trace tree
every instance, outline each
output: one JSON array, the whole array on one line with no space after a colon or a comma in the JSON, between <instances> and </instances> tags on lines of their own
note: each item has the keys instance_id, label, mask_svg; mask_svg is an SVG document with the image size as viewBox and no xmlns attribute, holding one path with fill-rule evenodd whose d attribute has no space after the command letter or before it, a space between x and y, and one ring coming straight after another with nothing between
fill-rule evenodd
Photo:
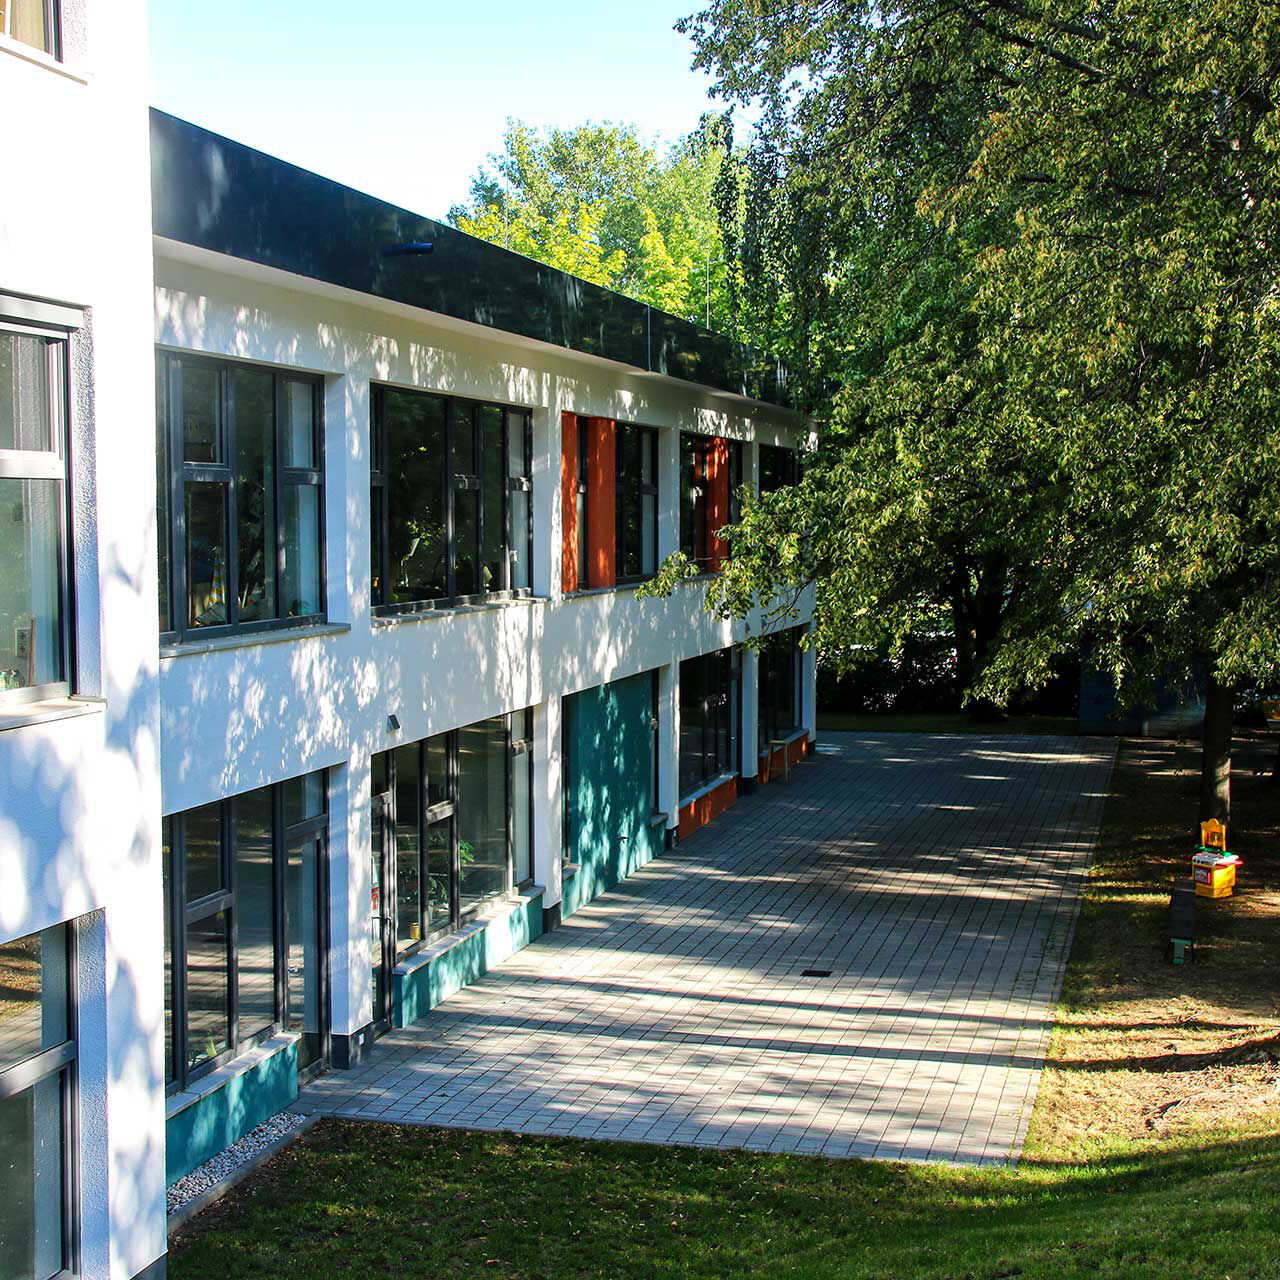
<instances>
[{"instance_id":1,"label":"tree","mask_svg":"<svg viewBox=\"0 0 1280 1280\"><path fill-rule=\"evenodd\" d=\"M731 538L736 557L709 595L710 607L740 613L758 595L783 608L801 583L818 582L821 640L832 653L934 624L948 576L974 617L970 697L1001 701L1044 682L1061 659L1085 647L1129 699L1141 699L1159 675L1182 675L1202 656L1210 672L1202 815L1226 814L1231 701L1239 681L1273 679L1280 661L1280 436L1275 429L1280 131L1275 94L1280 65L1280 11L1239 0L957 0L794 0L786 6L719 0L684 25L728 100L763 102L770 126L763 144L781 156L801 155L847 252L830 285L842 314L830 363L842 383L822 453L800 488L750 504Z\"/></svg>"},{"instance_id":2,"label":"tree","mask_svg":"<svg viewBox=\"0 0 1280 1280\"><path fill-rule=\"evenodd\" d=\"M732 131L727 117L709 113L691 134L662 151L644 141L632 126L588 123L569 130L554 129L538 132L517 120L509 123L502 148L472 180L470 201L451 210L450 219L459 229L561 268L682 317L737 335L727 284L725 257L716 196L721 170L732 149Z\"/></svg>"}]
</instances>

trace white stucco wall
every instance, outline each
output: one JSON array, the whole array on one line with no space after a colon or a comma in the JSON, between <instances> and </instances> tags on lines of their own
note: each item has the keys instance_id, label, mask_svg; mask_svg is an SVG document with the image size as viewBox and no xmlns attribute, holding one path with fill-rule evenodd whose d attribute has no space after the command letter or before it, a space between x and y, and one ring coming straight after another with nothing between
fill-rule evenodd
<instances>
[{"instance_id":1,"label":"white stucco wall","mask_svg":"<svg viewBox=\"0 0 1280 1280\"><path fill-rule=\"evenodd\" d=\"M151 260L145 7L141 0L69 0L63 7L67 61L61 67L7 40L0 41L0 99L6 103L5 196L0 202L0 291L87 308L87 327L73 342L74 381L71 422L71 501L74 513L75 661L72 691L106 699L93 714L0 730L0 935L7 940L63 920L87 915L80 937L79 1100L80 1272L87 1277L131 1278L164 1252L161 909L158 833L160 788L155 601L153 368L151 337Z\"/></svg>"}]
</instances>

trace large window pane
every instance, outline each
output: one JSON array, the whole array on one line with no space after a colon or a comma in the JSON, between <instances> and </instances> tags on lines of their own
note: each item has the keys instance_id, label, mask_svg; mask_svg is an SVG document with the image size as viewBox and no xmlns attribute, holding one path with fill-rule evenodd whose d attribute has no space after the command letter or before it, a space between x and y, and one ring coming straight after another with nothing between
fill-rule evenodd
<instances>
[{"instance_id":1,"label":"large window pane","mask_svg":"<svg viewBox=\"0 0 1280 1280\"><path fill-rule=\"evenodd\" d=\"M531 792L532 750L527 750L514 756L511 763L512 794L511 798L512 816L512 842L513 882L518 884L532 879Z\"/></svg>"},{"instance_id":2,"label":"large window pane","mask_svg":"<svg viewBox=\"0 0 1280 1280\"><path fill-rule=\"evenodd\" d=\"M226 489L222 484L190 483L186 485L186 539L185 552L188 580L188 626L195 627L226 625L230 621L227 593L227 568Z\"/></svg>"},{"instance_id":3,"label":"large window pane","mask_svg":"<svg viewBox=\"0 0 1280 1280\"><path fill-rule=\"evenodd\" d=\"M529 528L530 494L522 489L510 489L508 496L508 537L510 572L510 587L514 590L528 590L531 585L529 553Z\"/></svg>"},{"instance_id":4,"label":"large window pane","mask_svg":"<svg viewBox=\"0 0 1280 1280\"><path fill-rule=\"evenodd\" d=\"M447 552L443 501L445 401L437 397L387 391L383 397L386 444L387 500L389 504L388 545L392 593L391 600L398 602L429 601L447 596Z\"/></svg>"},{"instance_id":5,"label":"large window pane","mask_svg":"<svg viewBox=\"0 0 1280 1280\"><path fill-rule=\"evenodd\" d=\"M54 480L0 478L0 587L0 692L63 681L64 675L62 636L60 569L60 518L61 482Z\"/></svg>"},{"instance_id":6,"label":"large window pane","mask_svg":"<svg viewBox=\"0 0 1280 1280\"><path fill-rule=\"evenodd\" d=\"M65 1144L62 1077L59 1073L41 1080L33 1086L0 1101L0 1276L5 1280L46 1280L62 1271L66 1262L63 1249Z\"/></svg>"},{"instance_id":7,"label":"large window pane","mask_svg":"<svg viewBox=\"0 0 1280 1280\"><path fill-rule=\"evenodd\" d=\"M47 53L57 54L57 33L49 21L49 10L46 6L46 0L0 0L0 27L14 39Z\"/></svg>"},{"instance_id":8,"label":"large window pane","mask_svg":"<svg viewBox=\"0 0 1280 1280\"><path fill-rule=\"evenodd\" d=\"M427 829L427 875L428 879L427 930L432 932L449 924L452 917L451 883L452 877L452 850L454 818L445 818L430 825Z\"/></svg>"},{"instance_id":9,"label":"large window pane","mask_svg":"<svg viewBox=\"0 0 1280 1280\"><path fill-rule=\"evenodd\" d=\"M51 398L50 350L53 340L31 335L0 331L0 450L47 451L54 448L53 431L54 416Z\"/></svg>"},{"instance_id":10,"label":"large window pane","mask_svg":"<svg viewBox=\"0 0 1280 1280\"><path fill-rule=\"evenodd\" d=\"M460 907L463 911L486 898L506 891L508 884L507 798L506 785L508 752L505 718L499 717L469 726L458 731L458 806L460 885Z\"/></svg>"},{"instance_id":11,"label":"large window pane","mask_svg":"<svg viewBox=\"0 0 1280 1280\"><path fill-rule=\"evenodd\" d=\"M285 558L282 606L286 615L297 617L321 613L320 490L318 486L289 484L284 488L284 550Z\"/></svg>"},{"instance_id":12,"label":"large window pane","mask_svg":"<svg viewBox=\"0 0 1280 1280\"><path fill-rule=\"evenodd\" d=\"M228 950L228 914L224 911L187 926L187 1069L193 1070L226 1050L230 1044Z\"/></svg>"},{"instance_id":13,"label":"large window pane","mask_svg":"<svg viewBox=\"0 0 1280 1280\"><path fill-rule=\"evenodd\" d=\"M234 368L230 376L235 435L236 528L239 619L243 622L259 621L275 617L277 552L275 518L274 379L269 372L249 367Z\"/></svg>"},{"instance_id":14,"label":"large window pane","mask_svg":"<svg viewBox=\"0 0 1280 1280\"><path fill-rule=\"evenodd\" d=\"M242 1040L270 1027L276 1020L273 838L271 789L264 789L239 797L235 803L236 819L235 866L236 979L238 1000L238 1037Z\"/></svg>"},{"instance_id":15,"label":"large window pane","mask_svg":"<svg viewBox=\"0 0 1280 1280\"><path fill-rule=\"evenodd\" d=\"M58 926L0 945L0 1071L65 1041L70 1034L68 1002L67 946L65 928Z\"/></svg>"},{"instance_id":16,"label":"large window pane","mask_svg":"<svg viewBox=\"0 0 1280 1280\"><path fill-rule=\"evenodd\" d=\"M284 796L286 825L291 825L320 816L325 810L326 788L326 773L322 770L285 782L282 786Z\"/></svg>"},{"instance_id":17,"label":"large window pane","mask_svg":"<svg viewBox=\"0 0 1280 1280\"><path fill-rule=\"evenodd\" d=\"M506 475L504 467L504 416L502 410L493 406L482 406L479 411L481 443L481 469L483 524L483 537L481 553L481 591L488 592L506 589L504 558L506 542L505 511Z\"/></svg>"},{"instance_id":18,"label":"large window pane","mask_svg":"<svg viewBox=\"0 0 1280 1280\"><path fill-rule=\"evenodd\" d=\"M446 802L450 797L448 773L448 751L449 735L441 734L425 741L424 746L428 792L427 801L428 807Z\"/></svg>"},{"instance_id":19,"label":"large window pane","mask_svg":"<svg viewBox=\"0 0 1280 1280\"><path fill-rule=\"evenodd\" d=\"M302 1034L298 1054L299 1067L306 1067L319 1058L322 1049L321 1032L322 1025L321 982L322 971L320 877L322 842L316 836L290 844L285 869L285 891L287 922L286 982L288 1003L286 1029Z\"/></svg>"},{"instance_id":20,"label":"large window pane","mask_svg":"<svg viewBox=\"0 0 1280 1280\"><path fill-rule=\"evenodd\" d=\"M182 415L181 434L184 461L194 463L222 463L221 398L221 379L217 369L203 364L181 364L181 408Z\"/></svg>"},{"instance_id":21,"label":"large window pane","mask_svg":"<svg viewBox=\"0 0 1280 1280\"><path fill-rule=\"evenodd\" d=\"M403 949L422 938L419 830L420 811L419 800L419 746L416 744L396 749L396 929L397 949Z\"/></svg>"},{"instance_id":22,"label":"large window pane","mask_svg":"<svg viewBox=\"0 0 1280 1280\"><path fill-rule=\"evenodd\" d=\"M287 379L284 384L285 416L283 439L284 458L283 465L287 467L310 469L318 466L316 442L316 388L314 383Z\"/></svg>"},{"instance_id":23,"label":"large window pane","mask_svg":"<svg viewBox=\"0 0 1280 1280\"><path fill-rule=\"evenodd\" d=\"M454 528L455 556L454 560L455 594L459 596L475 595L481 590L478 573L479 492L469 489L456 489L454 495Z\"/></svg>"},{"instance_id":24,"label":"large window pane","mask_svg":"<svg viewBox=\"0 0 1280 1280\"><path fill-rule=\"evenodd\" d=\"M679 693L680 712L679 777L680 791L682 796L694 791L704 779L703 744L705 721L703 665L699 658L681 662Z\"/></svg>"},{"instance_id":25,"label":"large window pane","mask_svg":"<svg viewBox=\"0 0 1280 1280\"><path fill-rule=\"evenodd\" d=\"M173 1005L174 968L172 928L173 878L173 818L162 819L161 863L162 869L164 961L164 995L165 1079L166 1083L175 1079L177 1070L174 1048Z\"/></svg>"},{"instance_id":26,"label":"large window pane","mask_svg":"<svg viewBox=\"0 0 1280 1280\"><path fill-rule=\"evenodd\" d=\"M167 389L168 365L164 359L156 359L156 438L157 547L159 606L159 627L162 634L172 629L170 598L171 571L170 552L171 509L170 504L170 462Z\"/></svg>"},{"instance_id":27,"label":"large window pane","mask_svg":"<svg viewBox=\"0 0 1280 1280\"><path fill-rule=\"evenodd\" d=\"M222 806L216 803L191 810L183 816L186 839L186 901L190 904L225 888L224 867L222 856Z\"/></svg>"}]
</instances>

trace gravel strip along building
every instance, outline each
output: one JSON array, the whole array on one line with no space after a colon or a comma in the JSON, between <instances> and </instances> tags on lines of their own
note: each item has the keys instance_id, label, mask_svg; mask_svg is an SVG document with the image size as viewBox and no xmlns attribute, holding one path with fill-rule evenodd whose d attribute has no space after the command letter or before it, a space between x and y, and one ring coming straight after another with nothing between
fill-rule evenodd
<instances>
[{"instance_id":1,"label":"gravel strip along building","mask_svg":"<svg viewBox=\"0 0 1280 1280\"><path fill-rule=\"evenodd\" d=\"M794 478L812 425L786 406L784 370L724 338L145 107L145 8L137 2L10 0L0 41L0 88L41 122L7 142L8 197L0 206L0 1142L0 1270L16 1276L157 1277L164 1273L166 1188L294 1103L301 1080L355 1066L380 1033L410 1024L810 750L814 721L813 657L799 646L812 602L757 653L741 646L763 621L723 622L705 614L697 580L664 599L636 599L635 590L677 548L715 574L742 486L765 490Z\"/></svg>"}]
</instances>

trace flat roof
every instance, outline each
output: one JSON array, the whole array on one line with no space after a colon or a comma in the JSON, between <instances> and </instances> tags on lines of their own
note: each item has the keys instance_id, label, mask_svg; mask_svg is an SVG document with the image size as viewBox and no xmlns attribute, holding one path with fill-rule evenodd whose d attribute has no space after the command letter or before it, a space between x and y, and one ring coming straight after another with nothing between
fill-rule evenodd
<instances>
[{"instance_id":1,"label":"flat roof","mask_svg":"<svg viewBox=\"0 0 1280 1280\"><path fill-rule=\"evenodd\" d=\"M150 115L153 231L158 236L432 312L770 404L788 406L786 369L776 358L657 309L380 200L153 108Z\"/></svg>"}]
</instances>

